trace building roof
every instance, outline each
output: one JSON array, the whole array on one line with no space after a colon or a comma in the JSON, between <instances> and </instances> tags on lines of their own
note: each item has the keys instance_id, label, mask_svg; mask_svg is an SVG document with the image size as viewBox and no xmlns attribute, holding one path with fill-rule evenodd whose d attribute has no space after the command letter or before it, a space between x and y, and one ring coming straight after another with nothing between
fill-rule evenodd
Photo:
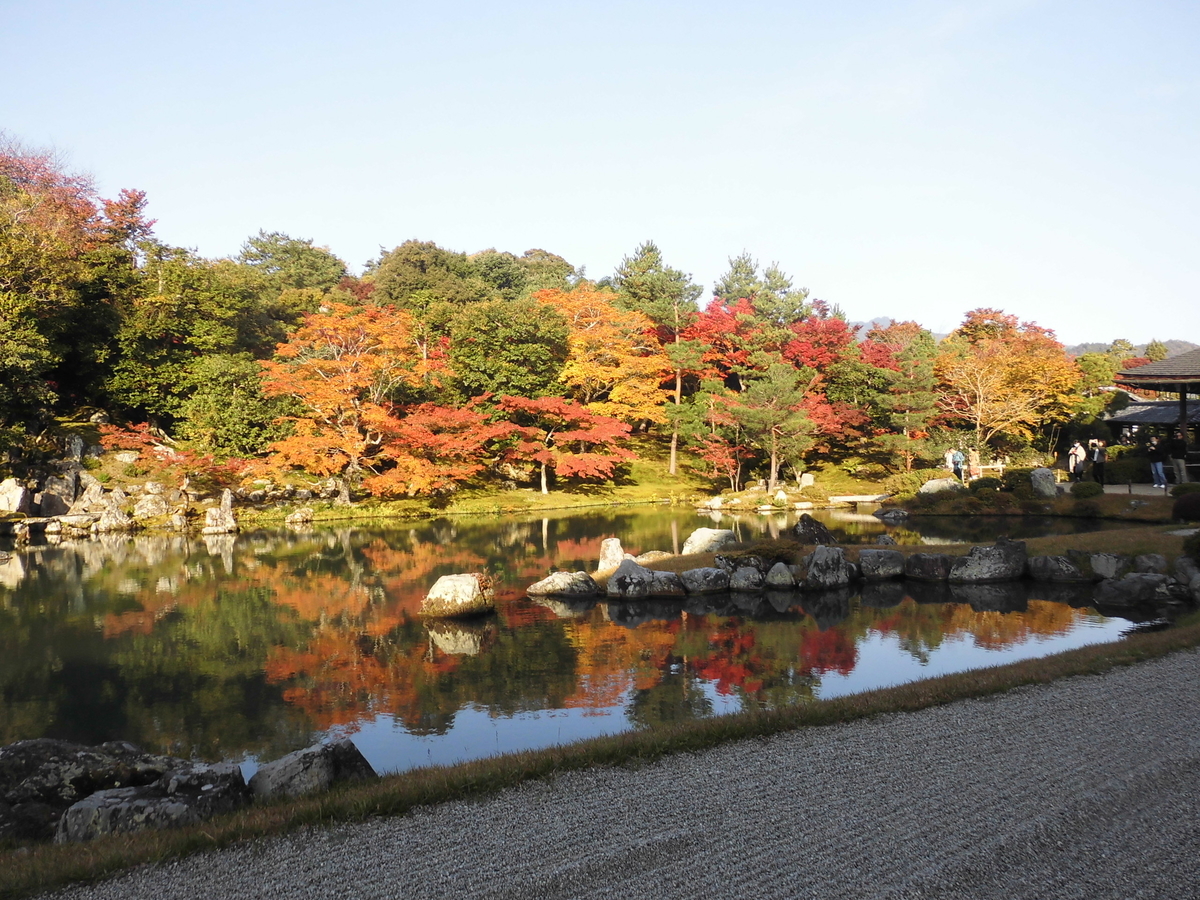
<instances>
[{"instance_id":1,"label":"building roof","mask_svg":"<svg viewBox=\"0 0 1200 900\"><path fill-rule=\"evenodd\" d=\"M1139 367L1118 372L1116 378L1117 383L1137 388L1160 391L1200 393L1200 348L1183 354Z\"/></svg>"},{"instance_id":2,"label":"building roof","mask_svg":"<svg viewBox=\"0 0 1200 900\"><path fill-rule=\"evenodd\" d=\"M1152 425L1179 426L1179 404L1176 400L1161 401L1135 402L1118 412L1105 417L1110 424L1125 425ZM1188 419L1188 424L1200 424L1200 401L1190 401L1187 405Z\"/></svg>"}]
</instances>

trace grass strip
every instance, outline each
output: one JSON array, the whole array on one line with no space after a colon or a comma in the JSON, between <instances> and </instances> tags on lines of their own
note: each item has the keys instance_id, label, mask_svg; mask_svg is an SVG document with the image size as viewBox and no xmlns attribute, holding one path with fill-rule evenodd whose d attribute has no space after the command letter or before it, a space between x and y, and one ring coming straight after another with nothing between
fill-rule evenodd
<instances>
[{"instance_id":1,"label":"grass strip","mask_svg":"<svg viewBox=\"0 0 1200 900\"><path fill-rule=\"evenodd\" d=\"M32 846L0 853L0 898L18 898L62 887L70 883L94 881L137 865L158 862L309 827L361 821L374 817L402 815L418 807L468 798L479 798L525 782L592 767L647 764L672 754L701 751L731 741L765 737L799 728L846 723L881 714L910 712L969 698L989 696L1021 686L1043 684L1065 677L1098 674L1200 645L1200 615L1192 614L1176 627L1158 632L1134 634L1118 642L1089 646L1046 657L945 676L766 712L748 712L699 720L667 728L634 731L536 751L526 751L452 766L419 769L370 782L343 786L318 796L260 805L184 829L113 836L85 844Z\"/></svg>"}]
</instances>

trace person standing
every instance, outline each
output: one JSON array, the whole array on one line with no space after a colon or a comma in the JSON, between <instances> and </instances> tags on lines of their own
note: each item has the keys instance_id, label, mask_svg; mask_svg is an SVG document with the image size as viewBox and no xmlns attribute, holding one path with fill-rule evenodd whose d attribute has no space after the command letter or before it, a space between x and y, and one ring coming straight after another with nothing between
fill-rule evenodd
<instances>
[{"instance_id":1,"label":"person standing","mask_svg":"<svg viewBox=\"0 0 1200 900\"><path fill-rule=\"evenodd\" d=\"M1187 444L1181 430L1177 430L1173 438L1167 445L1167 449L1175 474L1177 484L1189 483L1189 479L1186 466Z\"/></svg>"},{"instance_id":2,"label":"person standing","mask_svg":"<svg viewBox=\"0 0 1200 900\"><path fill-rule=\"evenodd\" d=\"M972 480L978 478L982 475L982 466L980 453L977 448L973 448L969 451L968 458L968 474Z\"/></svg>"},{"instance_id":3,"label":"person standing","mask_svg":"<svg viewBox=\"0 0 1200 900\"><path fill-rule=\"evenodd\" d=\"M1105 440L1098 440L1092 452L1092 470L1095 481L1101 485L1105 485L1105 467L1107 459L1107 448Z\"/></svg>"},{"instance_id":4,"label":"person standing","mask_svg":"<svg viewBox=\"0 0 1200 900\"><path fill-rule=\"evenodd\" d=\"M956 478L963 481L963 469L966 459L960 447L953 450L952 459L952 469Z\"/></svg>"},{"instance_id":5,"label":"person standing","mask_svg":"<svg viewBox=\"0 0 1200 900\"><path fill-rule=\"evenodd\" d=\"M1068 466L1072 481L1079 482L1082 480L1087 460L1087 452L1079 440L1076 440L1068 452Z\"/></svg>"},{"instance_id":6,"label":"person standing","mask_svg":"<svg viewBox=\"0 0 1200 900\"><path fill-rule=\"evenodd\" d=\"M1164 467L1167 457L1165 450L1160 444L1157 437L1151 437L1146 450L1150 465L1154 488L1167 488L1167 482Z\"/></svg>"}]
</instances>

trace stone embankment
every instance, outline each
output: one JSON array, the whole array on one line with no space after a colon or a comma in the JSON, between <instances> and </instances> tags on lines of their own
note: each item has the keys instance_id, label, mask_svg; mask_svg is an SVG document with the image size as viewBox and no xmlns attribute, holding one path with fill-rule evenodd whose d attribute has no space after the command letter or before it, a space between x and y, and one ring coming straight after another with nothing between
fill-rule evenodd
<instances>
[{"instance_id":1,"label":"stone embankment","mask_svg":"<svg viewBox=\"0 0 1200 900\"><path fill-rule=\"evenodd\" d=\"M636 558L622 552L618 538L606 539L600 575L608 575L603 587L587 572L556 572L526 589L534 597L582 598L602 596L618 600L668 599L715 593L814 592L837 590L856 584L874 585L899 581L952 586L993 585L1023 581L1054 585L1092 585L1096 603L1109 608L1200 603L1200 567L1186 555L1172 562L1157 553L1130 557L1114 554L1073 551L1061 556L1028 556L1025 543L1001 539L991 546L975 546L965 555L918 553L906 555L898 550L878 547L861 549L853 562L821 524L804 515L794 528L794 536L803 543L815 545L813 551L799 560L732 551L715 556L714 565L675 572L657 571L645 565L670 554L645 554ZM684 555L722 550L736 542L732 531L702 528L691 534L684 546Z\"/></svg>"},{"instance_id":2,"label":"stone embankment","mask_svg":"<svg viewBox=\"0 0 1200 900\"><path fill-rule=\"evenodd\" d=\"M231 812L253 801L283 796L295 797L326 789L338 781L376 777L373 768L349 740L315 745L262 765L247 785L237 762L208 763L145 753L130 743L112 742L90 747L53 739L34 739L0 747L0 841L16 840L68 842L87 841L103 835L194 824L219 813Z\"/></svg>"}]
</instances>

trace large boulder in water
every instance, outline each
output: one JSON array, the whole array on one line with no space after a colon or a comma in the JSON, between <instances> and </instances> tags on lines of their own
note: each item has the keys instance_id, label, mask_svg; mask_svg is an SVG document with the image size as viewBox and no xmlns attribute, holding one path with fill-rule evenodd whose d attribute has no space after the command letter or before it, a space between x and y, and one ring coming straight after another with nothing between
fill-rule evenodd
<instances>
[{"instance_id":1,"label":"large boulder in water","mask_svg":"<svg viewBox=\"0 0 1200 900\"><path fill-rule=\"evenodd\" d=\"M1069 560L1089 579L1097 582L1110 579L1119 579L1132 570L1132 562L1128 556L1108 553L1093 553L1077 550L1068 550L1067 555Z\"/></svg>"},{"instance_id":2,"label":"large boulder in water","mask_svg":"<svg viewBox=\"0 0 1200 900\"><path fill-rule=\"evenodd\" d=\"M649 597L654 579L654 573L650 570L637 564L631 559L626 559L620 564L615 572L607 578L606 593L608 597L631 599Z\"/></svg>"},{"instance_id":3,"label":"large boulder in water","mask_svg":"<svg viewBox=\"0 0 1200 900\"><path fill-rule=\"evenodd\" d=\"M759 568L754 566L738 566L729 577L729 590L736 592L757 592L763 590L765 583L765 576Z\"/></svg>"},{"instance_id":4,"label":"large boulder in water","mask_svg":"<svg viewBox=\"0 0 1200 900\"><path fill-rule=\"evenodd\" d=\"M686 540L682 549L682 555L690 555L717 551L737 542L736 536L732 530L726 529L715 529L702 527L695 530Z\"/></svg>"},{"instance_id":5,"label":"large boulder in water","mask_svg":"<svg viewBox=\"0 0 1200 900\"><path fill-rule=\"evenodd\" d=\"M700 567L680 572L680 580L689 595L726 592L729 588L729 574L726 570L716 567Z\"/></svg>"},{"instance_id":6,"label":"large boulder in water","mask_svg":"<svg viewBox=\"0 0 1200 900\"><path fill-rule=\"evenodd\" d=\"M459 617L483 614L494 610L494 594L491 580L486 574L478 573L441 576L435 583L421 605L420 615L435 617Z\"/></svg>"},{"instance_id":7,"label":"large boulder in water","mask_svg":"<svg viewBox=\"0 0 1200 900\"><path fill-rule=\"evenodd\" d=\"M1025 542L1013 542L1001 537L992 547L976 546L971 548L967 555L956 559L952 564L948 577L949 583L974 584L1019 580L1025 574L1027 558Z\"/></svg>"},{"instance_id":8,"label":"large boulder in water","mask_svg":"<svg viewBox=\"0 0 1200 900\"><path fill-rule=\"evenodd\" d=\"M905 560L905 577L910 580L928 582L940 582L948 580L953 558L945 554L910 554Z\"/></svg>"},{"instance_id":9,"label":"large boulder in water","mask_svg":"<svg viewBox=\"0 0 1200 900\"><path fill-rule=\"evenodd\" d=\"M599 595L601 591L594 579L588 573L580 571L574 572L559 571L551 574L546 578L539 581L527 588L527 593L532 596L585 597Z\"/></svg>"},{"instance_id":10,"label":"large boulder in water","mask_svg":"<svg viewBox=\"0 0 1200 900\"><path fill-rule=\"evenodd\" d=\"M793 528L793 535L801 544L824 545L837 544L836 540L827 527L809 514L803 513Z\"/></svg>"},{"instance_id":11,"label":"large boulder in water","mask_svg":"<svg viewBox=\"0 0 1200 900\"><path fill-rule=\"evenodd\" d=\"M869 581L879 581L902 577L905 569L905 557L900 551L892 550L862 549L859 556L859 564L863 579Z\"/></svg>"},{"instance_id":12,"label":"large boulder in water","mask_svg":"<svg viewBox=\"0 0 1200 900\"><path fill-rule=\"evenodd\" d=\"M845 556L844 550L840 547L820 545L805 559L806 574L802 585L806 590L826 590L844 587L852 581L854 576L854 569Z\"/></svg>"},{"instance_id":13,"label":"large boulder in water","mask_svg":"<svg viewBox=\"0 0 1200 900\"><path fill-rule=\"evenodd\" d=\"M1027 570L1030 577L1038 582L1059 583L1089 583L1093 580L1089 575L1085 575L1071 559L1062 555L1030 556L1027 561Z\"/></svg>"},{"instance_id":14,"label":"large boulder in water","mask_svg":"<svg viewBox=\"0 0 1200 900\"><path fill-rule=\"evenodd\" d=\"M261 766L251 779L249 787L256 799L281 796L298 797L327 789L336 783L349 780L371 779L376 777L375 771L351 740L343 739L334 742L319 744L297 751Z\"/></svg>"},{"instance_id":15,"label":"large boulder in water","mask_svg":"<svg viewBox=\"0 0 1200 900\"><path fill-rule=\"evenodd\" d=\"M601 551L597 571L607 571L617 568L627 556L619 538L605 538L601 544Z\"/></svg>"},{"instance_id":16,"label":"large boulder in water","mask_svg":"<svg viewBox=\"0 0 1200 900\"><path fill-rule=\"evenodd\" d=\"M238 525L232 510L233 496L231 490L225 489L222 493L221 501L218 507L206 510L205 517L205 523L201 530L202 534L208 535L219 534L231 534L238 531Z\"/></svg>"}]
</instances>

